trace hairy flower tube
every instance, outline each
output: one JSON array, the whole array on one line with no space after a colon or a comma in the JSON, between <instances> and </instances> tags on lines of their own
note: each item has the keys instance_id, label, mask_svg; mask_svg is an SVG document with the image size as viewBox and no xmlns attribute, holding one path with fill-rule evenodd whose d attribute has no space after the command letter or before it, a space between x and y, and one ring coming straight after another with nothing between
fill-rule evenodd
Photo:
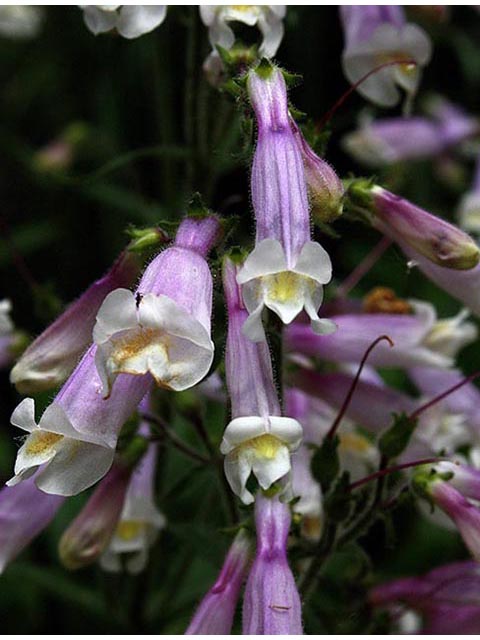
<instances>
[{"instance_id":1,"label":"hairy flower tube","mask_svg":"<svg viewBox=\"0 0 480 640\"><path fill-rule=\"evenodd\" d=\"M326 161L317 155L307 142L294 120L290 117L290 123L295 136L302 156L306 183L308 190L308 195L312 218L321 223L331 222L342 214L344 190L343 184L334 170Z\"/></svg>"},{"instance_id":2,"label":"hairy flower tube","mask_svg":"<svg viewBox=\"0 0 480 640\"><path fill-rule=\"evenodd\" d=\"M101 398L101 382L96 371L95 358L96 345L92 345L53 401L45 410L38 424L35 420L34 399L26 398L16 407L11 418L12 424L30 433L17 453L15 465L15 476L7 484L12 485L33 475L38 467L42 467L35 479L37 485L42 491L65 496L74 495L93 485L106 474L112 464L119 432L152 384L151 377L120 376L115 388L108 399Z\"/></svg>"},{"instance_id":3,"label":"hairy flower tube","mask_svg":"<svg viewBox=\"0 0 480 640\"><path fill-rule=\"evenodd\" d=\"M84 12L84 21L89 30L95 35L115 30L123 37L129 39L133 39L150 32L162 23L165 19L167 11L167 5L78 5Z\"/></svg>"},{"instance_id":4,"label":"hairy flower tube","mask_svg":"<svg viewBox=\"0 0 480 640\"><path fill-rule=\"evenodd\" d=\"M38 489L35 483L35 475L24 482L12 487L4 486L0 491L0 574L13 559L44 529L48 526L64 502L65 497L46 494Z\"/></svg>"},{"instance_id":5,"label":"hairy flower tube","mask_svg":"<svg viewBox=\"0 0 480 640\"><path fill-rule=\"evenodd\" d=\"M431 214L401 197L396 195L381 187L360 180L353 184L349 192L352 197L352 202L359 204L362 209L373 216L372 223L383 233L401 246L405 245L437 265L446 268L458 270L471 270L479 263L480 251L475 241L466 233L454 225Z\"/></svg>"},{"instance_id":6,"label":"hairy flower tube","mask_svg":"<svg viewBox=\"0 0 480 640\"><path fill-rule=\"evenodd\" d=\"M475 560L480 561L480 509L467 499L464 494L453 486L454 474L449 466L446 470L428 467L419 469L413 476L413 486L418 492L441 509L454 523L465 544ZM459 487L465 482L465 478L460 478ZM474 484L478 488L478 478Z\"/></svg>"},{"instance_id":7,"label":"hairy flower tube","mask_svg":"<svg viewBox=\"0 0 480 640\"><path fill-rule=\"evenodd\" d=\"M216 239L219 231L219 221L213 216L202 219L186 218L179 227L174 244L156 256L146 269L135 293L125 289L117 289L107 296L98 313L93 333L94 341L98 347L96 357L98 372L103 384L103 394L108 397L117 376L122 373L138 376L151 374L159 386L176 391L184 390L194 385L204 378L212 363L214 346L210 336L212 304L212 280L206 256Z\"/></svg>"},{"instance_id":8,"label":"hairy flower tube","mask_svg":"<svg viewBox=\"0 0 480 640\"><path fill-rule=\"evenodd\" d=\"M59 544L59 557L66 568L74 570L87 566L99 558L110 542L116 530L121 514L131 474L132 469L120 463L116 463L102 480L84 507L63 534Z\"/></svg>"},{"instance_id":9,"label":"hairy flower tube","mask_svg":"<svg viewBox=\"0 0 480 640\"><path fill-rule=\"evenodd\" d=\"M100 558L100 565L105 571L118 572L122 569L122 559L125 559L125 567L129 573L136 574L142 571L147 564L149 550L156 540L160 529L164 528L166 520L155 505L154 494L154 487L158 445L152 442L133 472L129 482L121 514L113 536L107 548ZM141 421L138 431L139 435L147 436L150 431L148 423ZM150 399L148 393L139 406L139 411L148 411L150 407Z\"/></svg>"},{"instance_id":10,"label":"hairy flower tube","mask_svg":"<svg viewBox=\"0 0 480 640\"><path fill-rule=\"evenodd\" d=\"M67 378L91 342L91 337L96 315L106 295L118 287L130 286L138 275L139 267L135 254L124 251L104 277L95 282L75 301L39 336L26 349L11 371L10 380L21 394L28 394L46 390L59 385Z\"/></svg>"},{"instance_id":11,"label":"hairy flower tube","mask_svg":"<svg viewBox=\"0 0 480 640\"><path fill-rule=\"evenodd\" d=\"M233 620L241 588L246 577L247 572L251 557L252 547L250 539L244 530L240 530L236 536L228 552L220 573L217 579L200 603L185 633L187 635L224 635L231 634Z\"/></svg>"},{"instance_id":12,"label":"hairy flower tube","mask_svg":"<svg viewBox=\"0 0 480 640\"><path fill-rule=\"evenodd\" d=\"M269 348L266 342L254 343L242 333L242 327L248 314L243 306L240 289L237 283L238 267L227 257L224 262L223 281L228 313L228 329L225 361L227 386L231 402L231 421L225 429L220 449L225 456L224 466L227 479L232 489L246 505L252 503L255 499L245 485L252 471L262 488L266 490L273 484L289 475L291 467L290 452L298 448L302 438L302 427L296 419L282 416L274 384Z\"/></svg>"},{"instance_id":13,"label":"hairy flower tube","mask_svg":"<svg viewBox=\"0 0 480 640\"><path fill-rule=\"evenodd\" d=\"M411 300L410 304L414 314L388 313L348 313L330 317L337 327L337 331L329 335L319 336L313 334L306 324L298 322L287 327L284 334L286 347L290 353L300 353L311 357L346 363L356 363L360 362L366 350L378 336L387 334L393 342L393 347L385 342L379 343L369 356L369 362L372 366L409 368L417 365L441 368L447 368L453 365L453 358L446 346L445 333L440 348L436 349L435 333L439 324L446 321L437 320L434 307L427 302ZM459 342L458 327L451 334L451 341Z\"/></svg>"},{"instance_id":14,"label":"hairy flower tube","mask_svg":"<svg viewBox=\"0 0 480 640\"><path fill-rule=\"evenodd\" d=\"M305 174L302 157L296 135L292 130L288 109L286 85L281 71L274 67L265 68L261 65L247 76L248 91L258 124L258 134L251 176L252 198L256 221L256 240L254 250L248 257L238 275L238 282L242 287L243 299L250 315L245 326L245 334L257 341L264 339L261 315L263 308L267 307L276 313L287 325L304 309L311 319L313 330L319 334L334 331L333 323L318 318L318 311L323 298L323 285L330 281L332 269L329 256L320 244L311 240L309 209Z\"/></svg>"},{"instance_id":15,"label":"hairy flower tube","mask_svg":"<svg viewBox=\"0 0 480 640\"><path fill-rule=\"evenodd\" d=\"M287 562L287 541L291 519L289 507L280 501L278 497L268 498L260 492L256 499L255 510L255 520L257 536L257 547L255 559L250 571L245 590L243 614L243 635L289 635L302 634L302 615L300 598L293 575Z\"/></svg>"},{"instance_id":16,"label":"hairy flower tube","mask_svg":"<svg viewBox=\"0 0 480 640\"><path fill-rule=\"evenodd\" d=\"M406 608L407 612L413 611L421 616L418 631L425 635L440 634L438 635L477 634L480 628L480 565L473 561L463 561L441 566L421 576L396 579L379 585L370 591L369 600L373 606L386 608L392 611L394 618L398 618L398 607Z\"/></svg>"},{"instance_id":17,"label":"hairy flower tube","mask_svg":"<svg viewBox=\"0 0 480 640\"><path fill-rule=\"evenodd\" d=\"M357 89L360 94L375 104L386 107L394 106L399 102L400 96L399 87L405 91L409 97L416 93L420 79L421 69L429 62L431 55L431 45L429 37L420 27L406 22L403 8L395 5L342 5L339 10L344 33L345 47L342 56L343 70L348 80L353 84L384 63L398 61L403 63L389 66L378 70L360 84Z\"/></svg>"}]
</instances>

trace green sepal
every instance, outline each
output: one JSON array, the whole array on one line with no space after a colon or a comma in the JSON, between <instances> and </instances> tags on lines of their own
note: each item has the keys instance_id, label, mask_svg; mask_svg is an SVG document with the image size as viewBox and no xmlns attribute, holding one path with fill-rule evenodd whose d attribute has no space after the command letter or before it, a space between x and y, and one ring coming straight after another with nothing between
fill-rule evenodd
<instances>
[{"instance_id":1,"label":"green sepal","mask_svg":"<svg viewBox=\"0 0 480 640\"><path fill-rule=\"evenodd\" d=\"M350 515L352 507L352 495L350 489L350 476L348 472L344 472L336 483L330 495L327 496L324 503L325 512L331 520L337 523L345 521Z\"/></svg>"},{"instance_id":2,"label":"green sepal","mask_svg":"<svg viewBox=\"0 0 480 640\"><path fill-rule=\"evenodd\" d=\"M311 471L314 478L321 486L323 491L327 492L334 480L338 475L340 467L338 452L339 439L337 435L332 438L325 438L320 446L316 448L311 461Z\"/></svg>"},{"instance_id":3,"label":"green sepal","mask_svg":"<svg viewBox=\"0 0 480 640\"><path fill-rule=\"evenodd\" d=\"M386 431L382 435L379 440L378 446L381 454L390 460L396 458L405 450L418 423L418 419L413 419L404 413L393 415L393 425Z\"/></svg>"}]
</instances>

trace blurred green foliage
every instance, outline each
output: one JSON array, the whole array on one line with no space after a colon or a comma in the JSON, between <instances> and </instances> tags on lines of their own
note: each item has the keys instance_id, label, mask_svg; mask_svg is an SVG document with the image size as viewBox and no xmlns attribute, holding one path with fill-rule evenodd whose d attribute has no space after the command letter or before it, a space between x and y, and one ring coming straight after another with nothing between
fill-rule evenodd
<instances>
[{"instance_id":1,"label":"blurred green foliage","mask_svg":"<svg viewBox=\"0 0 480 640\"><path fill-rule=\"evenodd\" d=\"M180 218L193 191L201 192L208 206L227 216L239 216L234 242L249 244L253 228L248 183L248 148L243 147L241 122L231 99L210 89L202 75L202 62L209 50L207 35L194 7L170 7L166 22L152 33L131 42L112 35L94 37L85 27L78 7L48 7L40 36L28 42L0 39L0 223L0 296L12 299L16 325L36 336L60 306L76 297L91 281L103 273L128 240L125 230L130 223L142 226ZM51 527L0 577L0 615L3 633L183 633L196 603L215 578L230 539L225 529L228 511L221 498L220 477L214 465L205 469L170 447L162 449L157 481L160 506L170 524L153 551L147 572L136 578L104 575L95 567L71 575L58 564L56 546L60 535L86 498L82 495L68 501ZM290 92L293 104L317 121L348 87L340 69L342 38L336 7L289 7L285 38L276 59L289 71L303 75L303 82ZM425 25L434 40L434 59L425 71L421 94L440 93L478 114L480 90L480 16L469 7L453 7L448 22ZM393 515L394 543L379 522L361 540L376 565L376 578L420 572L466 554L455 535L428 524L407 503ZM358 572L364 569L356 548L327 568L305 614L306 628L326 633L361 632L369 620L358 593ZM394 167L379 175L380 181L425 207L450 219L459 197L468 186L471 164L464 161L454 182L445 180L434 162L422 162ZM416 272L409 272L397 249L391 248L353 293L360 296L377 284L393 287L399 295L429 298L443 316L455 312L459 305ZM341 220L334 226L341 239L326 238L325 244L332 256L335 280L339 283L374 245L378 237L374 231ZM366 173L341 151L341 134L353 128L364 101L354 94L333 118L326 156L341 175ZM9 478L19 433L9 425L9 416L18 399L2 371L0 415L0 481ZM68 168L46 170L36 153L61 136L74 144L74 156ZM226 418L224 409L212 401L202 403L211 442L217 447ZM188 443L207 453L186 420L173 426ZM479 345L465 349L460 359L466 373L477 369ZM215 320L216 345L221 355L224 326L223 302L218 299ZM404 377L389 372L391 384L404 385Z\"/></svg>"}]
</instances>

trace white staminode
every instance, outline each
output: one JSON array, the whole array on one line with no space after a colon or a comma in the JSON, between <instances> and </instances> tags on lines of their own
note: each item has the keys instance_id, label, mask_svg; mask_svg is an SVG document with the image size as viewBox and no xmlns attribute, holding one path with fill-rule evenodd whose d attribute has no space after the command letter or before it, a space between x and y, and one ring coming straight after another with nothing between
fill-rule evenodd
<instances>
[{"instance_id":1,"label":"white staminode","mask_svg":"<svg viewBox=\"0 0 480 640\"><path fill-rule=\"evenodd\" d=\"M332 273L332 265L328 254L318 243L311 241L306 242L293 268L288 268L285 253L279 241L271 238L261 241L247 258L237 277L238 284L242 285L242 292L245 305L250 315L244 326L244 333L254 341L263 341L265 336L262 325L261 316L264 305L275 312L281 319L283 323L288 324L304 309L310 318L313 331L319 334L332 333L336 328L333 322L319 318L318 311L323 299L323 285L330 281Z\"/></svg>"},{"instance_id":2,"label":"white staminode","mask_svg":"<svg viewBox=\"0 0 480 640\"><path fill-rule=\"evenodd\" d=\"M374 32L369 39L348 48L343 54L343 65L346 76L353 85L369 72L384 63L396 61L405 61L405 64L398 64L387 66L373 74L358 87L358 91L363 95L374 102L383 106L394 106L398 101L400 96L397 85L404 89L409 95L414 94L417 88L420 76L420 67L427 64L431 56L431 42L426 33L419 27L413 24L407 24L401 28L386 23L380 25ZM417 64L408 64L411 59Z\"/></svg>"},{"instance_id":3,"label":"white staminode","mask_svg":"<svg viewBox=\"0 0 480 640\"><path fill-rule=\"evenodd\" d=\"M283 37L284 30L282 22L286 12L286 5L200 5L200 14L203 22L209 29L209 37L212 47L220 46L229 50L235 42L235 35L228 23L233 22L240 22L252 27L257 25L263 36L263 40L259 50L260 56L271 57L275 55Z\"/></svg>"},{"instance_id":4,"label":"white staminode","mask_svg":"<svg viewBox=\"0 0 480 640\"><path fill-rule=\"evenodd\" d=\"M246 416L233 419L225 430L220 449L225 456L224 467L227 479L232 489L241 499L246 504L250 504L254 501L254 497L246 487L247 480L252 472L256 477L261 488L266 490L274 483L288 475L291 469L290 452L298 448L302 439L302 427L298 421L289 417L271 416L264 418L256 416Z\"/></svg>"},{"instance_id":5,"label":"white staminode","mask_svg":"<svg viewBox=\"0 0 480 640\"><path fill-rule=\"evenodd\" d=\"M7 482L7 486L12 486L34 474L38 467L45 466L36 479L37 487L47 493L68 496L76 494L91 486L106 474L112 463L115 451L103 443L75 430L63 409L57 404L53 403L46 409L37 425L35 421L34 399L26 398L15 409L11 418L12 424L30 433L17 453L15 465L15 476Z\"/></svg>"},{"instance_id":6,"label":"white staminode","mask_svg":"<svg viewBox=\"0 0 480 640\"><path fill-rule=\"evenodd\" d=\"M125 564L127 571L132 574L140 573L146 566L149 550L155 541L160 530L165 527L166 521L164 517L158 510L150 499L127 493L125 503L120 520L113 538L108 547L100 559L100 565L104 570L112 572L120 572L122 568L121 556L125 555L126 559Z\"/></svg>"},{"instance_id":7,"label":"white staminode","mask_svg":"<svg viewBox=\"0 0 480 640\"><path fill-rule=\"evenodd\" d=\"M0 300L0 336L7 335L13 331L13 324L10 318L11 304L10 300L6 299Z\"/></svg>"},{"instance_id":8,"label":"white staminode","mask_svg":"<svg viewBox=\"0 0 480 640\"><path fill-rule=\"evenodd\" d=\"M162 23L166 17L167 5L78 5L84 12L84 19L86 24L90 31L96 35L116 29L119 34L128 39L133 39L150 32Z\"/></svg>"},{"instance_id":9,"label":"white staminode","mask_svg":"<svg viewBox=\"0 0 480 640\"><path fill-rule=\"evenodd\" d=\"M185 390L200 381L207 373L213 360L214 346L207 329L193 316L169 297L162 295L146 294L137 300L132 292L126 289L117 289L107 296L97 315L97 320L93 333L94 342L98 345L96 356L96 364L103 386L104 395L108 396L116 376L121 373L136 375L151 374L160 386L177 391Z\"/></svg>"}]
</instances>

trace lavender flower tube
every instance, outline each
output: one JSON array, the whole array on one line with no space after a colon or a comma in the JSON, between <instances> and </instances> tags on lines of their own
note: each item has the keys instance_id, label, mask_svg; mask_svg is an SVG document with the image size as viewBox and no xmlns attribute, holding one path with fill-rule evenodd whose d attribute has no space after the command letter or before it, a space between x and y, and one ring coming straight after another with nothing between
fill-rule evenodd
<instances>
[{"instance_id":1,"label":"lavender flower tube","mask_svg":"<svg viewBox=\"0 0 480 640\"><path fill-rule=\"evenodd\" d=\"M253 343L241 330L247 315L241 299L241 292L237 282L238 268L228 257L224 263L223 278L228 314L228 329L225 361L227 385L231 402L232 419L226 428L221 445L221 451L225 456L225 473L232 490L248 505L255 499L245 485L252 471L262 488L267 489L274 483L288 476L290 471L290 453L300 445L302 434L301 425L293 418L281 416L281 410L274 384L269 350L266 342Z\"/></svg>"},{"instance_id":2,"label":"lavender flower tube","mask_svg":"<svg viewBox=\"0 0 480 640\"><path fill-rule=\"evenodd\" d=\"M102 398L101 391L102 385L95 366L96 345L92 345L52 402L46 409L37 425L35 418L34 399L25 398L13 412L11 419L12 424L28 432L28 436L18 452L15 467L15 476L7 484L11 486L32 475L38 467L43 466L35 479L37 485L42 491L65 496L74 495L93 485L107 473L113 461L118 434L152 384L151 377L119 376L116 386L108 399Z\"/></svg>"},{"instance_id":3,"label":"lavender flower tube","mask_svg":"<svg viewBox=\"0 0 480 640\"><path fill-rule=\"evenodd\" d=\"M387 334L394 343L393 348L385 342L379 343L369 356L369 363L375 367L403 367L407 368L418 365L440 368L447 368L453 365L453 358L449 353L435 347L434 332L437 324L435 310L430 304L418 301L410 301L414 310L414 315L379 313L357 313L332 316L331 320L337 325L337 331L331 335L318 336L309 331L308 326L302 323L294 323L285 330L285 345L289 352L299 353L336 362L355 363L359 362L372 342L382 335Z\"/></svg>"},{"instance_id":4,"label":"lavender flower tube","mask_svg":"<svg viewBox=\"0 0 480 640\"><path fill-rule=\"evenodd\" d=\"M202 600L197 609L185 633L187 635L224 635L231 634L233 620L241 588L245 579L251 555L251 544L249 536L241 529L236 536L229 550L220 574L214 584Z\"/></svg>"},{"instance_id":5,"label":"lavender flower tube","mask_svg":"<svg viewBox=\"0 0 480 640\"><path fill-rule=\"evenodd\" d=\"M392 5L385 6L381 5L341 5L340 14L345 40L345 46L342 56L342 63L344 72L349 81L354 84L372 70L384 63L397 60L406 64L392 65L379 70L364 81L358 88L359 93L372 102L381 106L390 107L398 103L400 96L397 85L405 91L409 97L416 93L420 79L420 69L429 62L431 55L431 45L429 37L420 27L406 22L403 10L400 6ZM417 64L407 64L410 59Z\"/></svg>"},{"instance_id":6,"label":"lavender flower tube","mask_svg":"<svg viewBox=\"0 0 480 640\"><path fill-rule=\"evenodd\" d=\"M331 323L319 319L318 313L323 297L323 285L331 280L331 260L321 245L311 240L309 209L305 174L302 157L296 136L292 130L288 109L286 85L281 71L277 68L260 66L248 74L248 91L258 124L258 135L251 175L252 197L256 220L256 241L254 250L248 257L238 275L238 282L242 287L243 299L250 315L245 326L245 333L252 339L257 341L265 339L260 316L265 306L275 312L285 324L290 323L304 308L312 321L312 328L319 333L331 332L334 328Z\"/></svg>"},{"instance_id":7,"label":"lavender flower tube","mask_svg":"<svg viewBox=\"0 0 480 640\"><path fill-rule=\"evenodd\" d=\"M105 276L95 282L74 302L39 336L30 344L11 371L10 380L21 394L34 393L52 388L62 383L72 371L91 342L91 337L96 315L106 295L118 287L131 286L138 274L139 268L136 255L124 251Z\"/></svg>"},{"instance_id":8,"label":"lavender flower tube","mask_svg":"<svg viewBox=\"0 0 480 640\"><path fill-rule=\"evenodd\" d=\"M369 592L369 600L374 606L391 608L393 612L399 603L423 617L418 631L425 635L438 634L476 634L480 628L480 605L477 600L480 587L480 574L478 562L464 561L441 566L422 576L394 580L377 586Z\"/></svg>"},{"instance_id":9,"label":"lavender flower tube","mask_svg":"<svg viewBox=\"0 0 480 640\"><path fill-rule=\"evenodd\" d=\"M291 520L289 508L276 497L268 498L261 494L257 496L255 508L255 519L257 535L257 547L256 556L249 575L244 596L243 635L294 635L303 633L301 605L299 594L287 560L287 539Z\"/></svg>"},{"instance_id":10,"label":"lavender flower tube","mask_svg":"<svg viewBox=\"0 0 480 640\"><path fill-rule=\"evenodd\" d=\"M49 525L64 502L65 498L44 493L38 489L35 483L35 476L14 487L3 487L0 491L0 574L9 563L44 529Z\"/></svg>"},{"instance_id":11,"label":"lavender flower tube","mask_svg":"<svg viewBox=\"0 0 480 640\"><path fill-rule=\"evenodd\" d=\"M104 387L104 393L107 397L118 374L123 373L140 376L150 373L159 386L177 391L187 389L200 381L207 374L213 359L214 346L210 336L212 304L212 280L206 257L219 233L219 222L214 216L201 219L187 218L181 223L173 246L160 253L147 267L135 294L126 289L118 289L109 294L99 310L93 333L94 342L98 345L96 360L98 371Z\"/></svg>"}]
</instances>

